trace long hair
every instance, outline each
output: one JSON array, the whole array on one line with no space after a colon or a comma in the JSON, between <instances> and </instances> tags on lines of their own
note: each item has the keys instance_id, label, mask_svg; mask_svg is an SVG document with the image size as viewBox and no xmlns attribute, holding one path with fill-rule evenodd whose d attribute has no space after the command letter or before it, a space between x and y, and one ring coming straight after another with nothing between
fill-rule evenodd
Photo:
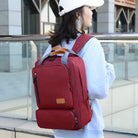
<instances>
[{"instance_id":1,"label":"long hair","mask_svg":"<svg viewBox=\"0 0 138 138\"><path fill-rule=\"evenodd\" d=\"M65 40L68 44L69 42L70 39L75 39L77 38L77 34L79 33L84 33L83 29L82 28L81 32L78 31L76 26L76 22L77 18L76 13L80 13L78 14L82 16L83 11L83 7L79 7L81 8L78 8L62 16L62 20L60 25L58 29L53 32L50 32L50 36L51 36L49 40L49 42L52 46L53 47L57 45L62 44L62 40Z\"/></svg>"}]
</instances>

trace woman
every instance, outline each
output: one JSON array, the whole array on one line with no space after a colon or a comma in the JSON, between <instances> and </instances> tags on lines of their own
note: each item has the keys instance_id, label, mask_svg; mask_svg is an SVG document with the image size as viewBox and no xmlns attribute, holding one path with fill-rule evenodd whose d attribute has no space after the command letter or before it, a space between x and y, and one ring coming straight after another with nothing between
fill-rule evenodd
<instances>
[{"instance_id":1,"label":"woman","mask_svg":"<svg viewBox=\"0 0 138 138\"><path fill-rule=\"evenodd\" d=\"M101 46L101 45L97 39L93 37L86 43L79 53L79 55L84 61L85 66L86 70L86 76L87 80L88 92L89 99L93 99L91 103L91 108L93 109L93 113L91 121L86 125L83 129L75 131L65 130L54 130L55 136L55 138L103 138L103 131L104 125L101 110L98 103L96 99L101 99L105 98L108 94L108 91L110 86L115 78L114 70L113 66L105 61L103 50ZM90 27L92 24L92 9L93 9L100 6L104 4L103 0L60 0L59 3L59 15L62 16L62 21L60 26L58 30L53 33L51 33L51 37L49 41L50 45L47 50L45 54L50 52L51 51L51 47L57 46L61 46L69 49L73 49L72 48L77 38L83 33L84 33L83 28L86 27Z\"/></svg>"}]
</instances>

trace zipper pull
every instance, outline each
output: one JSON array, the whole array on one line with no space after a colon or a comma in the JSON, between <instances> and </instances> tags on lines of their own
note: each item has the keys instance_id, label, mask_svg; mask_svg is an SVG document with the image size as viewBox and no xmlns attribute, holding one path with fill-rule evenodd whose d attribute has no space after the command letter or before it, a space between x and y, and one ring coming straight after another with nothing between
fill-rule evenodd
<instances>
[{"instance_id":1,"label":"zipper pull","mask_svg":"<svg viewBox=\"0 0 138 138\"><path fill-rule=\"evenodd\" d=\"M69 70L67 66L68 65L63 65L66 67L68 74L70 87L70 91L72 91L72 83L70 77Z\"/></svg>"},{"instance_id":2,"label":"zipper pull","mask_svg":"<svg viewBox=\"0 0 138 138\"><path fill-rule=\"evenodd\" d=\"M71 80L69 80L70 86L70 91L72 91L72 85Z\"/></svg>"},{"instance_id":3,"label":"zipper pull","mask_svg":"<svg viewBox=\"0 0 138 138\"><path fill-rule=\"evenodd\" d=\"M34 84L37 78L37 75L35 71L34 76L33 82Z\"/></svg>"},{"instance_id":4,"label":"zipper pull","mask_svg":"<svg viewBox=\"0 0 138 138\"><path fill-rule=\"evenodd\" d=\"M36 89L37 96L38 98L38 102L40 103L39 90L38 90L37 77L37 73L35 71L34 76L34 77L33 81L35 85Z\"/></svg>"},{"instance_id":5,"label":"zipper pull","mask_svg":"<svg viewBox=\"0 0 138 138\"><path fill-rule=\"evenodd\" d=\"M78 120L76 115L74 111L72 111L73 115L74 115L75 123L75 128L78 128Z\"/></svg>"},{"instance_id":6,"label":"zipper pull","mask_svg":"<svg viewBox=\"0 0 138 138\"><path fill-rule=\"evenodd\" d=\"M78 120L76 116L75 119L75 128L78 128Z\"/></svg>"}]
</instances>

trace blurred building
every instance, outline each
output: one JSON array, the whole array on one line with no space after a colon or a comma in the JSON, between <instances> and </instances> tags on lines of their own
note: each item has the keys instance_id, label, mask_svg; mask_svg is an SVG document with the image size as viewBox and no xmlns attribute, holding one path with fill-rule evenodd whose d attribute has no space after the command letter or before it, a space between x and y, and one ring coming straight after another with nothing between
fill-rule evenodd
<instances>
[{"instance_id":1,"label":"blurred building","mask_svg":"<svg viewBox=\"0 0 138 138\"><path fill-rule=\"evenodd\" d=\"M0 0L0 35L12 35L33 34L45 34L51 30L52 30L57 26L59 22L59 18L57 4L59 0L4 0ZM138 30L138 17L136 16L137 10L136 6L138 6L138 4L136 4L136 0L105 0L105 5L93 11L93 25L92 27L87 29L89 33L105 33L124 32L134 32Z\"/></svg>"},{"instance_id":2,"label":"blurred building","mask_svg":"<svg viewBox=\"0 0 138 138\"><path fill-rule=\"evenodd\" d=\"M105 0L105 5L98 9L99 16L97 22L98 20L98 32L107 33L107 32L111 33L116 32L135 32L135 19L136 5L136 1L134 0Z\"/></svg>"},{"instance_id":3,"label":"blurred building","mask_svg":"<svg viewBox=\"0 0 138 138\"><path fill-rule=\"evenodd\" d=\"M0 76L1 79L0 84L0 117L4 116L4 120L0 118L0 136L5 138L1 132L4 127L6 138L12 138L14 137L8 137L7 131L10 131L16 137L21 132L27 132L29 127L29 133L40 134L37 130L31 128L36 128L33 121L33 126L26 125L28 120L35 120L35 110L37 109L32 81L32 77L31 71L35 61L41 57L48 46L48 39L44 36L25 36L1 37L7 35L46 34L58 26L60 21L57 4L59 0L0 0ZM109 96L103 100L99 100L102 108L105 124L105 129L113 131L138 134L138 70L137 72L138 64L138 34L104 34L102 35L95 35L100 41L104 50L106 60L114 65L116 73L116 81L110 89ZM136 4L136 0L105 0L105 4L101 7L93 11L93 26L85 29L89 33L103 33L126 32L138 32L138 1ZM22 122L18 124L12 120L14 128L10 129L11 125L10 121L5 121L6 117L25 119L27 119L23 128ZM44 131L42 132L42 138L44 133L48 133L48 137L50 132ZM21 138L26 138L23 134ZM1 126L3 123L5 127Z\"/></svg>"},{"instance_id":4,"label":"blurred building","mask_svg":"<svg viewBox=\"0 0 138 138\"><path fill-rule=\"evenodd\" d=\"M135 18L136 14L135 13L136 9L136 5L135 0L115 0L115 32L135 32L135 19L136 17Z\"/></svg>"}]
</instances>

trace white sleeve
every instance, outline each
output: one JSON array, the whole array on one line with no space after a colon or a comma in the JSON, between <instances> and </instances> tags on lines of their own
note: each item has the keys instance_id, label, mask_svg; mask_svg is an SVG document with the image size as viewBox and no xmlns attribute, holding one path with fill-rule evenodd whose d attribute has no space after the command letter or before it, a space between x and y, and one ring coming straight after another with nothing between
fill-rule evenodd
<instances>
[{"instance_id":1,"label":"white sleeve","mask_svg":"<svg viewBox=\"0 0 138 138\"><path fill-rule=\"evenodd\" d=\"M88 90L88 94L90 99L96 99L94 98L101 99L105 98L108 94L109 87L110 87L115 78L114 68L113 65L106 62L105 59L104 53L100 43L96 38L93 38L88 41L80 52L80 56L83 58L85 66L86 72L87 84Z\"/></svg>"}]
</instances>

